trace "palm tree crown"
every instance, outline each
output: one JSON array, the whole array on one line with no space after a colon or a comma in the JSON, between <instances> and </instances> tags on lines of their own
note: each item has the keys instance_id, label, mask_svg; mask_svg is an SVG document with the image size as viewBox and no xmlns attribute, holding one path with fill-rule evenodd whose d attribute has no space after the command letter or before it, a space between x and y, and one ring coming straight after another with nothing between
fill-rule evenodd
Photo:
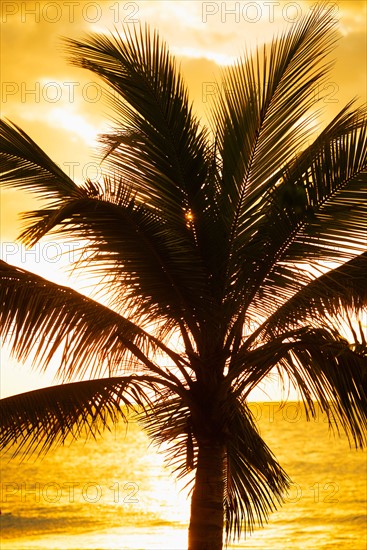
<instances>
[{"instance_id":1,"label":"palm tree crown","mask_svg":"<svg viewBox=\"0 0 367 550\"><path fill-rule=\"evenodd\" d=\"M71 434L76 438L87 431L94 433L132 408L140 406L140 416L153 441L168 443L168 460L179 477L196 470L189 535L189 549L222 549L223 525L230 539L264 521L281 500L290 480L260 436L247 404L248 395L274 368L297 386L309 416L315 415L315 401L358 447L367 444L366 341L351 325L354 344L341 335L341 320L358 317L367 300L366 203L366 109L348 104L311 143L316 97L313 90L326 79L331 64L326 58L336 39L332 11L321 5L291 29L223 72L226 92L216 96L208 128L195 117L182 76L158 33L139 27L115 35L93 34L81 41L67 40L67 50L74 64L94 72L108 85L107 96L114 113L115 129L101 137L104 179L76 184L15 124L1 121L1 184L34 191L47 202L42 209L25 213L26 227L20 237L25 244L33 244L50 232L87 242L88 254L76 267L101 273L100 284L110 301L109 307L67 288L1 261L0 314L2 334L11 333L12 351L20 361L30 356L44 370L60 348L62 352L59 374L65 384L2 399L2 446L17 442L17 449L48 449ZM123 376L106 376L108 361L123 369Z\"/></svg>"}]
</instances>

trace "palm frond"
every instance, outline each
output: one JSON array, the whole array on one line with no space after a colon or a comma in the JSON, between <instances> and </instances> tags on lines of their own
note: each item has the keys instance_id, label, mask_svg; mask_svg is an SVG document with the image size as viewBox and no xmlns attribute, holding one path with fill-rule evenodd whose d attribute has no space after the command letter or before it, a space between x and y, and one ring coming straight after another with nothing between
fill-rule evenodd
<instances>
[{"instance_id":1,"label":"palm frond","mask_svg":"<svg viewBox=\"0 0 367 550\"><path fill-rule=\"evenodd\" d=\"M282 365L290 379L299 389L302 397L310 413L314 415L314 407L310 399L316 399L328 416L331 427L337 430L341 427L348 437L350 444L363 448L367 443L367 394L366 390L367 374L367 357L352 350L350 345L346 339L338 334L336 329L308 329L295 343L290 354Z\"/></svg>"},{"instance_id":2,"label":"palm frond","mask_svg":"<svg viewBox=\"0 0 367 550\"><path fill-rule=\"evenodd\" d=\"M282 501L285 493L289 487L290 479L281 467L259 434L248 407L236 399L232 404L232 409L228 414L230 421L230 431L227 444L227 462L225 504L226 527L227 541L238 538L239 539L243 531L251 532L256 524L263 525L267 520L269 513L275 510Z\"/></svg>"},{"instance_id":3,"label":"palm frond","mask_svg":"<svg viewBox=\"0 0 367 550\"><path fill-rule=\"evenodd\" d=\"M269 49L259 50L253 60L250 56L233 67L228 68L224 76L224 92L219 96L214 117L214 124L218 134L219 152L222 159L222 177L221 181L223 201L222 207L230 223L230 260L236 259L236 250L252 233L252 226L257 216L257 204L267 189L267 182L281 166L292 159L311 131L302 119L315 102L314 87L326 76L330 63L323 60L335 42L335 23L330 10L326 11L320 6L313 11L312 16L301 20L294 28L292 34L284 34L278 39L273 41Z\"/></svg>"},{"instance_id":4,"label":"palm frond","mask_svg":"<svg viewBox=\"0 0 367 550\"><path fill-rule=\"evenodd\" d=\"M205 179L207 170L206 137L192 111L186 87L166 44L161 41L157 32L151 33L148 27L131 28L126 26L122 37L117 31L115 36L93 34L81 41L66 39L66 48L74 65L88 69L102 78L113 91L109 96L119 129L109 135L104 136L105 154L112 171L132 182L135 190L148 203L181 219L183 209L195 210L195 201Z\"/></svg>"},{"instance_id":5,"label":"palm frond","mask_svg":"<svg viewBox=\"0 0 367 550\"><path fill-rule=\"evenodd\" d=\"M246 387L248 393L262 381L278 363L282 361L283 357L287 355L292 347L292 344L308 327L301 326L289 331L284 331L279 335L274 336L267 342L263 342L260 337L257 341L251 337L245 340L236 353L232 355L229 365L229 371L224 385L228 388L233 387L233 393L236 395L241 395ZM255 340L255 345L252 341Z\"/></svg>"},{"instance_id":6,"label":"palm frond","mask_svg":"<svg viewBox=\"0 0 367 550\"><path fill-rule=\"evenodd\" d=\"M140 422L147 434L162 453L164 453L166 465L170 468L178 479L182 479L195 469L197 464L197 454L198 448L191 423L191 416L190 409L180 396L175 395L168 389L161 393L160 397L152 402L150 407L146 406L144 412L140 417Z\"/></svg>"},{"instance_id":7,"label":"palm frond","mask_svg":"<svg viewBox=\"0 0 367 550\"><path fill-rule=\"evenodd\" d=\"M26 216L37 221L22 234L28 242L36 241L54 228L56 233L67 238L76 238L88 244L88 254L76 265L79 270L83 269L95 274L107 274L106 288L114 302L116 309L124 312L134 308L136 318L140 317L147 322L158 322L158 320L176 320L176 328L183 318L193 333L197 333L197 325L201 319L200 310L207 310L212 301L206 272L189 231L175 232L159 214L158 212L144 204L137 203L131 194L125 193L125 202L113 203L106 200L103 191L101 196L64 201L60 208L30 212ZM121 284L125 289L121 296Z\"/></svg>"},{"instance_id":8,"label":"palm frond","mask_svg":"<svg viewBox=\"0 0 367 550\"><path fill-rule=\"evenodd\" d=\"M317 324L328 322L328 316L340 316L349 311L356 315L362 312L367 305L367 251L335 269L331 270L310 282L303 287L279 308L265 322L250 338L260 335L262 339L272 338L273 333L281 333L290 327L313 322Z\"/></svg>"},{"instance_id":9,"label":"palm frond","mask_svg":"<svg viewBox=\"0 0 367 550\"><path fill-rule=\"evenodd\" d=\"M232 282L237 290L236 306L243 312L251 304L248 314L252 316L267 316L313 278L306 262L345 261L365 250L366 233L363 220L366 215L364 197L366 186L366 161L367 139L366 108L352 110L346 105L312 145L286 166L281 168L268 183L268 190L256 206L258 219L253 227L253 234L237 252L235 277Z\"/></svg>"},{"instance_id":10,"label":"palm frond","mask_svg":"<svg viewBox=\"0 0 367 550\"><path fill-rule=\"evenodd\" d=\"M348 317L347 322L348 325L354 340L350 346L351 349L361 356L367 357L367 337L365 328L359 319L357 324L351 317Z\"/></svg>"},{"instance_id":11,"label":"palm frond","mask_svg":"<svg viewBox=\"0 0 367 550\"><path fill-rule=\"evenodd\" d=\"M44 198L56 200L71 196L80 197L84 195L83 189L77 186L22 129L13 123L0 120L0 158L1 162L0 185L10 186L35 192Z\"/></svg>"},{"instance_id":12,"label":"palm frond","mask_svg":"<svg viewBox=\"0 0 367 550\"><path fill-rule=\"evenodd\" d=\"M260 524L267 520L268 514L282 502L283 495L289 486L289 479L259 435L251 414L245 402L241 402L232 396L224 404L225 411L222 418L227 425L226 436L227 455L225 477L225 507L227 540L239 538L244 530L252 531L256 522ZM152 440L159 446L166 457L166 462L180 480L189 477L186 487L191 487L193 479L189 474L197 467L198 443L194 432L189 407L178 397L167 393L145 410L141 418L142 425ZM217 426L218 431L222 428Z\"/></svg>"},{"instance_id":13,"label":"palm frond","mask_svg":"<svg viewBox=\"0 0 367 550\"><path fill-rule=\"evenodd\" d=\"M33 362L44 370L50 365L59 349L61 353L58 374L64 378L82 377L89 373L92 377L106 373L110 364L119 369L126 370L149 369L162 375L163 379L177 381L173 374L168 374L151 360L148 356L159 350L170 358L179 368L183 368L183 361L163 344L135 323L93 300L69 288L48 281L36 275L0 261L0 301L1 305L0 318L0 331L10 344L12 352L17 359L21 361L33 356Z\"/></svg>"},{"instance_id":14,"label":"palm frond","mask_svg":"<svg viewBox=\"0 0 367 550\"><path fill-rule=\"evenodd\" d=\"M277 192L274 204L277 209L268 220L269 241L269 252L264 251L266 261L260 274L264 278L254 305L270 313L272 307L281 305L278 301L275 305L273 297L278 295L281 287L283 296L294 294L307 280L309 271L307 263L344 262L365 251L367 234L364 220L367 216L367 128L366 119L358 117L345 134L324 143L309 161L309 166L305 168L304 159L301 159L298 175L291 169L289 178L285 173L284 182ZM291 204L284 206L284 193L286 189L291 198ZM302 280L302 264L305 272Z\"/></svg>"},{"instance_id":15,"label":"palm frond","mask_svg":"<svg viewBox=\"0 0 367 550\"><path fill-rule=\"evenodd\" d=\"M127 412L138 412L150 402L149 391L155 390L155 384L141 376L123 376L90 380L52 386L5 398L0 401L1 408L0 425L0 448L7 451L13 449L13 456L20 454L31 454L36 451L40 454L44 454L52 447L62 444L67 440L100 435L101 431L120 420L128 421Z\"/></svg>"},{"instance_id":16,"label":"palm frond","mask_svg":"<svg viewBox=\"0 0 367 550\"><path fill-rule=\"evenodd\" d=\"M318 328L304 326L303 328L292 330L277 337L251 351L241 350L238 354L238 358L233 368L232 379L235 394L246 396L275 366L282 377L284 373L300 393L308 414L312 417L315 413L314 401L318 402L322 411L326 412L331 426L341 426L350 441L357 447L364 447L367 443L367 395L366 391L367 371L367 359L363 342L349 343L333 326Z\"/></svg>"},{"instance_id":17,"label":"palm frond","mask_svg":"<svg viewBox=\"0 0 367 550\"><path fill-rule=\"evenodd\" d=\"M134 29L124 28L124 37L117 32L115 36L91 35L83 41L67 40L66 47L73 64L90 70L102 78L113 91L109 96L117 129L101 138L104 145L104 165L111 176L127 180L133 189L137 203L143 203L153 209L171 233L181 239L190 237L197 250L197 258L194 266L192 252L188 257L186 249L180 252L180 258L191 258L192 273L201 271L212 290L212 298L218 296L221 290L221 280L216 275L217 262L213 260L213 250L217 254L225 248L224 234L219 211L215 164L215 151L210 143L206 129L200 127L191 107L187 90L174 58L156 31L151 32L148 27Z\"/></svg>"}]
</instances>

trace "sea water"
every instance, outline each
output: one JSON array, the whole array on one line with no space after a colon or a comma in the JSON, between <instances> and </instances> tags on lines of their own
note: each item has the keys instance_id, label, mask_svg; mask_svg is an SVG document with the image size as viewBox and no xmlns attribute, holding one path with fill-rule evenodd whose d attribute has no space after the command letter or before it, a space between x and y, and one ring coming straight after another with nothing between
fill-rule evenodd
<instances>
[{"instance_id":1,"label":"sea water","mask_svg":"<svg viewBox=\"0 0 367 550\"><path fill-rule=\"evenodd\" d=\"M189 519L189 502L187 494L164 467L164 456L159 455L137 423L132 422L127 429L124 425L105 433L103 439L75 442L52 451L43 459L32 459L21 462L19 458L10 461L7 454L1 460L1 550L184 550L187 546L187 527ZM283 506L270 515L268 523L263 528L257 527L252 535L232 545L233 548L272 550L367 550L366 516L367 460L365 451L350 449L346 437L336 437L328 427L325 417L320 414L308 423L301 404L289 403L281 408L278 403L253 403L251 408L263 437L291 478L292 484Z\"/></svg>"}]
</instances>

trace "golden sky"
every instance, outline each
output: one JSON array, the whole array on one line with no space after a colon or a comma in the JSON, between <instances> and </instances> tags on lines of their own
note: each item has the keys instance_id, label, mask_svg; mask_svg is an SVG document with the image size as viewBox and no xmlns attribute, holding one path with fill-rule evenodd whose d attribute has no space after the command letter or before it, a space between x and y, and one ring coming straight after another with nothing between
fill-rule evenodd
<instances>
[{"instance_id":1,"label":"golden sky","mask_svg":"<svg viewBox=\"0 0 367 550\"><path fill-rule=\"evenodd\" d=\"M146 0L133 2L101 1L15 2L3 0L0 5L2 29L1 34L1 116L10 119L22 128L69 174L73 169L76 180L81 180L85 176L95 178L98 169L93 150L96 136L108 127L108 110L101 97L99 83L90 73L67 65L62 49L61 36L80 38L84 32L119 28L123 22L128 25L147 22L158 29L180 61L198 114L204 117L210 94L220 80L219 73L220 66L231 63L248 46L252 47L270 40L279 30L290 27L302 16L308 13L315 1L301 0L294 2L280 0L231 2L161 1ZM325 123L350 99L356 96L366 101L366 0L340 0L331 2L337 18L340 40L334 54L336 62L324 91ZM61 282L68 281L60 270L63 262L52 258L58 247L51 245L44 251L38 249L28 254L14 243L20 228L18 213L34 207L36 201L24 192L1 191L0 209L1 217L0 233L2 259ZM25 374L20 384L9 377L5 359L3 367L2 395L38 386L40 378Z\"/></svg>"}]
</instances>

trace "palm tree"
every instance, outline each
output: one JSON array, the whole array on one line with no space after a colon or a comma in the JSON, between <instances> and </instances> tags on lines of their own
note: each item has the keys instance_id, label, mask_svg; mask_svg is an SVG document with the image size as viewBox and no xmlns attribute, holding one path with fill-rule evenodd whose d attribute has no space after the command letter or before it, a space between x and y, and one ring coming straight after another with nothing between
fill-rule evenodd
<instances>
[{"instance_id":1,"label":"palm tree","mask_svg":"<svg viewBox=\"0 0 367 550\"><path fill-rule=\"evenodd\" d=\"M194 471L189 538L189 550L222 549L224 530L229 541L263 522L281 501L290 481L259 433L248 406L248 394L274 370L297 386L309 418L316 414L315 402L357 447L367 443L366 345L353 327L354 343L342 336L342 319L356 320L367 300L366 203L366 109L349 104L311 141L317 96L313 91L326 80L330 64L326 57L337 39L332 11L323 4L281 36L224 71L225 92L215 97L208 128L195 117L180 71L157 33L145 28L126 29L125 36L93 34L81 41L67 40L67 49L74 65L91 70L108 85L108 99L114 111L115 128L101 137L104 174L103 181L76 184L15 124L1 121L2 185L34 191L44 200L44 208L25 213L26 227L19 238L30 246L50 232L87 243L88 256L82 256L76 267L99 275L99 287L109 299L108 305L1 261L1 331L11 339L12 352L19 361L31 357L44 370L61 350L59 373L63 384L2 399L2 447L17 443L18 451L46 450L68 437L95 433L135 408L153 441L167 444L167 461L179 477ZM108 376L108 363L118 365L124 375Z\"/></svg>"}]
</instances>

